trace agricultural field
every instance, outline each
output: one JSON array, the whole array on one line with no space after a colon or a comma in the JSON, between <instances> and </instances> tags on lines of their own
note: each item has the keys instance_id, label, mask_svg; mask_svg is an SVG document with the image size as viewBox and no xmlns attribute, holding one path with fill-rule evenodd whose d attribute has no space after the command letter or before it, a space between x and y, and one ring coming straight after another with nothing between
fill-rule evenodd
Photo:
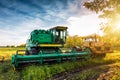
<instances>
[{"instance_id":1,"label":"agricultural field","mask_svg":"<svg viewBox=\"0 0 120 80\"><path fill-rule=\"evenodd\" d=\"M115 48L114 53L107 53L107 54L104 58L102 57L92 58L88 60L82 60L69 62L57 63L52 64L48 65L49 64L40 65L30 64L27 66L23 67L19 70L14 70L13 66L12 66L10 61L12 53L13 54L15 54L16 50L24 50L24 48L0 48L0 56L4 56L5 57L5 61L4 62L0 62L0 80L104 80L102 79L109 80L120 80L120 53L119 48Z\"/></svg>"},{"instance_id":2,"label":"agricultural field","mask_svg":"<svg viewBox=\"0 0 120 80\"><path fill-rule=\"evenodd\" d=\"M15 54L17 50L25 50L25 48L23 47L17 48L19 47L1 47L0 50L0 60L1 60L3 56L5 59L6 60L10 60L13 53L14 54Z\"/></svg>"}]
</instances>

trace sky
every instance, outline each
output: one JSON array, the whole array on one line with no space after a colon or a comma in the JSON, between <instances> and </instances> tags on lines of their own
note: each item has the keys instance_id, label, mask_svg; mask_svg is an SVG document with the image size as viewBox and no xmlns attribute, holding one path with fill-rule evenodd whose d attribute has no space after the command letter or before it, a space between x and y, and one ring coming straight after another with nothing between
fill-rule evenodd
<instances>
[{"instance_id":1,"label":"sky","mask_svg":"<svg viewBox=\"0 0 120 80\"><path fill-rule=\"evenodd\" d=\"M16 45L25 44L30 35L30 32L34 30L35 29L48 29L52 27L59 26L67 26L68 28L68 34L72 36L77 35L82 36L95 33L101 33L99 30L100 26L99 25L103 20L98 18L98 14L95 13L90 11L83 6L83 3L89 0L0 0L0 46L12 45Z\"/></svg>"}]
</instances>

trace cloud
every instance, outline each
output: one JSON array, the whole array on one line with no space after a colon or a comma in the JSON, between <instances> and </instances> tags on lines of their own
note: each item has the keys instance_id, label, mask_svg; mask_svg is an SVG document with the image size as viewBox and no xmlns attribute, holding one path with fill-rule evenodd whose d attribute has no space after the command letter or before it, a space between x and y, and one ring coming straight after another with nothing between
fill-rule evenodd
<instances>
[{"instance_id":1,"label":"cloud","mask_svg":"<svg viewBox=\"0 0 120 80\"><path fill-rule=\"evenodd\" d=\"M44 22L41 22L43 21L37 18L33 20L27 20L23 22L19 25L16 25L18 26L13 28L9 29L11 28L8 29L4 28L0 29L0 37L1 35L0 40L0 44L1 46L8 45L19 45L26 42L26 41L29 37L31 31L35 29L40 29L41 28L45 29L46 28L44 24Z\"/></svg>"},{"instance_id":2,"label":"cloud","mask_svg":"<svg viewBox=\"0 0 120 80\"><path fill-rule=\"evenodd\" d=\"M90 15L79 16L81 17L76 17L72 16L74 17L70 17L67 19L69 30L69 34L72 35L77 35L84 36L89 34L98 33L99 34L100 29L99 31L100 27L99 24L104 20L100 19L99 19L97 14L88 14Z\"/></svg>"}]
</instances>

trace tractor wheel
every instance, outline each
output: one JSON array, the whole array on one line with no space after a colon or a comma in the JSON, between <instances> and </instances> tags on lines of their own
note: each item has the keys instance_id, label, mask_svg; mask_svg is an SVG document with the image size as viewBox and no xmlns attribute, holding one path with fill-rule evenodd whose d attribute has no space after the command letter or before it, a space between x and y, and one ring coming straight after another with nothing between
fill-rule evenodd
<instances>
[{"instance_id":1,"label":"tractor wheel","mask_svg":"<svg viewBox=\"0 0 120 80\"><path fill-rule=\"evenodd\" d=\"M94 58L95 56L95 55L92 50L88 47L83 50L87 50L88 49L90 54L90 58Z\"/></svg>"},{"instance_id":2,"label":"tractor wheel","mask_svg":"<svg viewBox=\"0 0 120 80\"><path fill-rule=\"evenodd\" d=\"M102 56L100 57L104 58L106 55L106 53L104 53L100 55Z\"/></svg>"}]
</instances>

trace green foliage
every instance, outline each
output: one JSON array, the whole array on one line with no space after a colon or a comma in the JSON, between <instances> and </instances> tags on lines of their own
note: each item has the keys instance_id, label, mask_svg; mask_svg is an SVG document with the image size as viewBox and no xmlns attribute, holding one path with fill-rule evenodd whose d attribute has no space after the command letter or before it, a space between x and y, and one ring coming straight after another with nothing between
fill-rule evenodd
<instances>
[{"instance_id":1,"label":"green foliage","mask_svg":"<svg viewBox=\"0 0 120 80\"><path fill-rule=\"evenodd\" d=\"M47 66L43 66L44 68L43 69L45 73L46 77L46 78L50 78L52 76L51 71L51 69Z\"/></svg>"},{"instance_id":2,"label":"green foliage","mask_svg":"<svg viewBox=\"0 0 120 80\"><path fill-rule=\"evenodd\" d=\"M13 68L10 62L6 62L4 63L0 63L0 72L1 76L0 74L0 80L17 80L21 77L19 77L19 73L13 70Z\"/></svg>"},{"instance_id":3,"label":"green foliage","mask_svg":"<svg viewBox=\"0 0 120 80\"><path fill-rule=\"evenodd\" d=\"M84 3L84 6L92 11L93 11L97 12L95 13L102 12L104 13L100 16L102 17L109 18L115 18L115 16L118 16L116 15L120 13L119 7L120 5L120 0L91 0L93 1L88 1Z\"/></svg>"},{"instance_id":4,"label":"green foliage","mask_svg":"<svg viewBox=\"0 0 120 80\"><path fill-rule=\"evenodd\" d=\"M82 38L80 36L74 35L76 36L68 36L67 39L65 46L65 47L70 48L74 47L75 46L79 46L80 47L82 43Z\"/></svg>"},{"instance_id":5,"label":"green foliage","mask_svg":"<svg viewBox=\"0 0 120 80\"><path fill-rule=\"evenodd\" d=\"M36 66L32 65L34 66L30 66L24 69L22 73L24 73L22 75L24 80L45 80L46 75L45 74L44 69L43 71L42 67Z\"/></svg>"}]
</instances>

